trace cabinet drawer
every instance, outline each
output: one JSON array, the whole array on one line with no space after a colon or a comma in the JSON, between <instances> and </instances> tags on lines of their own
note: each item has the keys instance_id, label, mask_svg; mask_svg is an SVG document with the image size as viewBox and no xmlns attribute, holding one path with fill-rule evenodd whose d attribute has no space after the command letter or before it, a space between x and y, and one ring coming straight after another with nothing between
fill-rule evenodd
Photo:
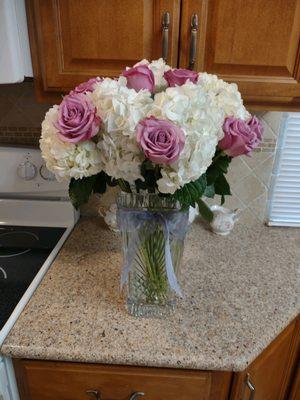
<instances>
[{"instance_id":1,"label":"cabinet drawer","mask_svg":"<svg viewBox=\"0 0 300 400\"><path fill-rule=\"evenodd\" d=\"M227 398L231 377L231 372L205 372L152 368L125 367L72 363L16 360L15 367L21 396L21 400L85 400L98 397L90 397L86 392L90 390L98 391L101 400L129 400L134 392L143 392L144 396L137 399L152 400L209 400L216 399L221 400Z\"/></svg>"}]
</instances>

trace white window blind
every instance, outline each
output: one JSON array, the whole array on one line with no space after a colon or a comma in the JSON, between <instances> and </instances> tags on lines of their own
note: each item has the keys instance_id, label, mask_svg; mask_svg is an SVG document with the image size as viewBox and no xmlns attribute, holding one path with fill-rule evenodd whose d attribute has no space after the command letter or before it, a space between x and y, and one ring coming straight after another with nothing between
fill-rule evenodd
<instances>
[{"instance_id":1,"label":"white window blind","mask_svg":"<svg viewBox=\"0 0 300 400\"><path fill-rule=\"evenodd\" d=\"M269 225L278 226L300 226L300 113L285 113L283 117L279 139L277 155L275 162L274 174L272 182L270 202L269 213Z\"/></svg>"}]
</instances>

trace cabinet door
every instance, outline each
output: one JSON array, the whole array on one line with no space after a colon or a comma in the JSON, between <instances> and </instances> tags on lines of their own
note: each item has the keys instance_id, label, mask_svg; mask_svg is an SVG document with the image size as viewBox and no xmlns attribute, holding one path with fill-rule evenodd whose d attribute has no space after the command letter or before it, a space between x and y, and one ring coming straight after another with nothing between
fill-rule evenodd
<instances>
[{"instance_id":1,"label":"cabinet door","mask_svg":"<svg viewBox=\"0 0 300 400\"><path fill-rule=\"evenodd\" d=\"M57 93L67 92L79 83L95 76L106 76L113 77L119 74L127 66L133 65L142 58L155 59L162 56L162 20L165 12L170 13L170 23L168 37L168 62L177 65L180 0L32 0L27 0L27 11L29 22L31 49L33 60L35 77L38 82L38 90L41 98L48 93L48 100L57 99Z\"/></svg>"},{"instance_id":2,"label":"cabinet door","mask_svg":"<svg viewBox=\"0 0 300 400\"><path fill-rule=\"evenodd\" d=\"M180 64L183 68L189 65L189 57L191 37L191 19L193 14L197 14L199 22L197 37L197 45L195 69L215 74L227 81L237 83L246 103L254 108L282 108L300 110L300 0L182 0Z\"/></svg>"},{"instance_id":3,"label":"cabinet door","mask_svg":"<svg viewBox=\"0 0 300 400\"><path fill-rule=\"evenodd\" d=\"M292 399L288 395L289 388L294 375L294 371L299 361L298 361L300 338L300 317L298 321L295 321L286 328L270 345L249 367L245 372L237 374L235 378L231 400L242 400L250 398L251 390L250 385L253 385L255 392L254 400L281 400Z\"/></svg>"},{"instance_id":4,"label":"cabinet door","mask_svg":"<svg viewBox=\"0 0 300 400\"><path fill-rule=\"evenodd\" d=\"M14 362L21 400L79 400L88 399L90 394L94 393L94 398L102 399L125 400L135 399L154 400L227 400L231 381L231 372L188 371L153 368L122 367L72 363L37 361L15 360ZM134 397L134 393L143 393L144 395Z\"/></svg>"},{"instance_id":5,"label":"cabinet door","mask_svg":"<svg viewBox=\"0 0 300 400\"><path fill-rule=\"evenodd\" d=\"M289 400L299 400L300 398L300 365L298 365L298 369L296 374L292 383L291 390L289 394Z\"/></svg>"}]
</instances>

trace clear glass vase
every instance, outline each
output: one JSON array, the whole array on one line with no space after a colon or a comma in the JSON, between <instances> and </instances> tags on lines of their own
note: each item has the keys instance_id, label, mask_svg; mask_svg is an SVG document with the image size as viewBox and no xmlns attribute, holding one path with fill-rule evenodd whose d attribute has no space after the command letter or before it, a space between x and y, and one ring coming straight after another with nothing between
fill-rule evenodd
<instances>
[{"instance_id":1,"label":"clear glass vase","mask_svg":"<svg viewBox=\"0 0 300 400\"><path fill-rule=\"evenodd\" d=\"M118 210L117 214L119 227L122 235L122 246L124 263L122 274L122 282L126 287L127 308L129 313L135 316L153 317L160 317L170 313L175 305L176 295L181 295L180 284L180 269L184 245L184 241L188 224L188 211L181 211L178 202L167 197L161 197L156 194L132 194L122 192L117 199Z\"/></svg>"}]
</instances>

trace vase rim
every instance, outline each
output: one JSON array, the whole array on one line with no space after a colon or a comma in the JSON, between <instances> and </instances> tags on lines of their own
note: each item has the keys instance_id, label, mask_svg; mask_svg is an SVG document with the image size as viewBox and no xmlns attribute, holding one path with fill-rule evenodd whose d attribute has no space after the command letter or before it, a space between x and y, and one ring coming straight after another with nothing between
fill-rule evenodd
<instances>
[{"instance_id":1,"label":"vase rim","mask_svg":"<svg viewBox=\"0 0 300 400\"><path fill-rule=\"evenodd\" d=\"M128 193L123 191L119 193L117 199L117 203L118 207L132 209L170 210L178 211L181 209L179 201L171 197L167 196L161 196L157 193L146 193L148 192L140 193Z\"/></svg>"}]
</instances>

